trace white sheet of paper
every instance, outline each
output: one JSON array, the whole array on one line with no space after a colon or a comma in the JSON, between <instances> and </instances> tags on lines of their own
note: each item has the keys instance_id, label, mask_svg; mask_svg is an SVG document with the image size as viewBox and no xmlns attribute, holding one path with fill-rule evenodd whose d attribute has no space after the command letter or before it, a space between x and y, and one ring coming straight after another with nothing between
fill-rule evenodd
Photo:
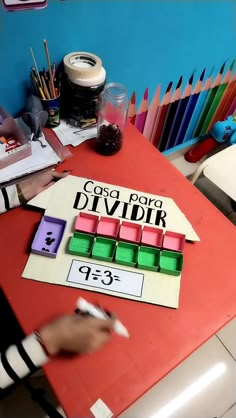
<instances>
[{"instance_id":1,"label":"white sheet of paper","mask_svg":"<svg viewBox=\"0 0 236 418\"><path fill-rule=\"evenodd\" d=\"M73 127L67 124L66 120L61 120L61 122L59 126L53 129L61 143L65 146L71 144L75 147L81 144L85 141L92 138L95 138L97 134L97 127L93 127L88 129L82 130L81 130L77 127Z\"/></svg>"},{"instance_id":2,"label":"white sheet of paper","mask_svg":"<svg viewBox=\"0 0 236 418\"><path fill-rule=\"evenodd\" d=\"M113 413L112 412L104 402L99 398L90 409L95 418L111 418L113 417Z\"/></svg>"},{"instance_id":3,"label":"white sheet of paper","mask_svg":"<svg viewBox=\"0 0 236 418\"><path fill-rule=\"evenodd\" d=\"M109 267L100 260L98 265L93 258L92 262L87 262L76 260L72 260L71 266L69 272L67 279L68 282L75 283L85 286L92 287L95 289L104 289L114 293L140 297L142 296L142 292L144 276L142 273L136 273L123 271L124 265L120 268Z\"/></svg>"},{"instance_id":4,"label":"white sheet of paper","mask_svg":"<svg viewBox=\"0 0 236 418\"><path fill-rule=\"evenodd\" d=\"M47 146L43 149L38 141L32 142L31 147L32 145L32 155L9 166L0 170L0 178L2 183L12 180L10 179L18 178L22 176L39 170L43 168L49 167L53 165L59 163L60 159L45 139L41 136L41 142Z\"/></svg>"}]
</instances>

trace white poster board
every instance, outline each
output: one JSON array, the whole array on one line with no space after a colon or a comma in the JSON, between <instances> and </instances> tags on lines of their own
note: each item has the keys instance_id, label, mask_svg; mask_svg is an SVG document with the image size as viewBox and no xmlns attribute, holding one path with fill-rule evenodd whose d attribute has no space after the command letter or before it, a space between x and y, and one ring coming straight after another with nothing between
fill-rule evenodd
<instances>
[{"instance_id":1,"label":"white poster board","mask_svg":"<svg viewBox=\"0 0 236 418\"><path fill-rule=\"evenodd\" d=\"M187 239L194 241L200 241L191 225L172 199L153 195L88 179L71 176L70 175L56 184L52 193L47 195L49 199L47 204L46 215L68 220L56 260L34 254L30 255L22 277L35 280L109 294L114 296L177 308L179 297L181 275L175 276L105 262L68 254L68 242L74 231L75 220L80 211L101 216L108 216L155 227L185 234ZM42 197L45 205L45 196Z\"/></svg>"}]
</instances>

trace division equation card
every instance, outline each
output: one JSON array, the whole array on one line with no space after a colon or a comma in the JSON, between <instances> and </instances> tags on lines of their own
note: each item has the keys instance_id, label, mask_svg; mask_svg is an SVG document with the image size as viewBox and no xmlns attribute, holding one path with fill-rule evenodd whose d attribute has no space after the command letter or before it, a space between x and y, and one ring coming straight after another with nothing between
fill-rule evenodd
<instances>
[{"instance_id":1,"label":"division equation card","mask_svg":"<svg viewBox=\"0 0 236 418\"><path fill-rule=\"evenodd\" d=\"M143 283L144 279L144 275L141 273L135 273L130 271L126 271L118 268L109 267L105 265L98 264L76 260L73 260L71 265L67 279L68 282L80 284L89 288L96 288L105 289L115 293L119 293L138 297L142 297Z\"/></svg>"}]
</instances>

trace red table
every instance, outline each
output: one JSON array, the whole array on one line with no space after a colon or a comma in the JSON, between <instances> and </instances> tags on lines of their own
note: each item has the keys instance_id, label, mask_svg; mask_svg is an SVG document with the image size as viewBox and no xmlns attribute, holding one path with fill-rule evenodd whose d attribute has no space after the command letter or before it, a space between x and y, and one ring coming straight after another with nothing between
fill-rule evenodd
<instances>
[{"instance_id":1,"label":"red table","mask_svg":"<svg viewBox=\"0 0 236 418\"><path fill-rule=\"evenodd\" d=\"M101 181L173 198L192 224L201 239L200 243L187 243L184 252L185 261L181 284L180 307L176 310L64 287L22 279L21 274L29 254L29 247L42 213L25 208L15 209L0 217L1 284L25 332L30 332L56 315L72 311L79 294L92 301L98 301L114 311L127 326L131 334L129 341L114 335L111 343L98 353L83 358L55 360L45 367L46 374L62 406L69 417L91 417L90 407L100 397L117 416L174 368L236 315L236 255L236 230L234 226L140 134L131 124L127 129L123 149L114 157L104 157L97 154L94 148L94 141L85 142L73 151L73 157L62 164L60 170L73 169L73 175L92 178Z\"/></svg>"}]
</instances>

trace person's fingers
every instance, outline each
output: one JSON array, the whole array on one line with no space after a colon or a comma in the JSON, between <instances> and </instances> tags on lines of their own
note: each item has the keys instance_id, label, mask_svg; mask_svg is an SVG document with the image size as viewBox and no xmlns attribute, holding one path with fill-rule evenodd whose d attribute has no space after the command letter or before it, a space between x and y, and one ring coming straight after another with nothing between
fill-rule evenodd
<instances>
[{"instance_id":1,"label":"person's fingers","mask_svg":"<svg viewBox=\"0 0 236 418\"><path fill-rule=\"evenodd\" d=\"M41 192L49 188L50 186L55 185L55 181L50 181L48 184L42 187L41 188L40 192Z\"/></svg>"},{"instance_id":2,"label":"person's fingers","mask_svg":"<svg viewBox=\"0 0 236 418\"><path fill-rule=\"evenodd\" d=\"M62 172L52 171L51 174L53 178L57 179L61 179L66 177L70 174L69 170L68 172Z\"/></svg>"},{"instance_id":3,"label":"person's fingers","mask_svg":"<svg viewBox=\"0 0 236 418\"><path fill-rule=\"evenodd\" d=\"M93 320L97 322L95 323L94 321L94 326L101 330L108 331L110 332L113 328L114 324L114 319L107 319L105 320L95 319Z\"/></svg>"}]
</instances>

